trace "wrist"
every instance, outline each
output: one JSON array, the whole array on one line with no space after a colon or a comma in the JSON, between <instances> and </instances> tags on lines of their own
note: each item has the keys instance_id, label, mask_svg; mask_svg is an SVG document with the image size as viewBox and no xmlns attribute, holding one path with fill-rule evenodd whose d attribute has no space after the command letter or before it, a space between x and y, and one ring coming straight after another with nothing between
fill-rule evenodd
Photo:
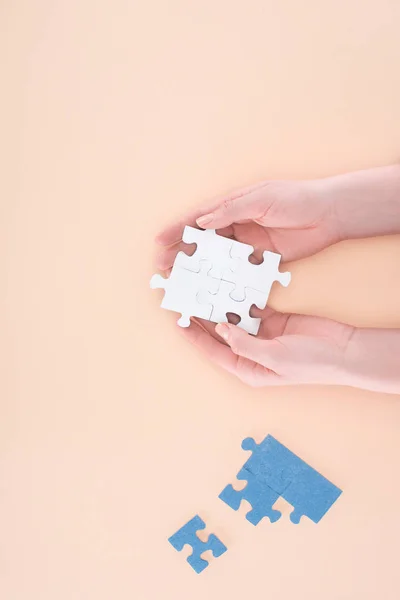
<instances>
[{"instance_id":1,"label":"wrist","mask_svg":"<svg viewBox=\"0 0 400 600\"><path fill-rule=\"evenodd\" d=\"M319 180L317 184L320 197L330 205L331 213L341 240L399 233L400 229L400 165L395 165L340 175Z\"/></svg>"},{"instance_id":2,"label":"wrist","mask_svg":"<svg viewBox=\"0 0 400 600\"><path fill-rule=\"evenodd\" d=\"M377 392L400 394L400 330L394 329L376 329L361 328L355 329L346 347L343 364L343 378L344 384Z\"/></svg>"}]
</instances>

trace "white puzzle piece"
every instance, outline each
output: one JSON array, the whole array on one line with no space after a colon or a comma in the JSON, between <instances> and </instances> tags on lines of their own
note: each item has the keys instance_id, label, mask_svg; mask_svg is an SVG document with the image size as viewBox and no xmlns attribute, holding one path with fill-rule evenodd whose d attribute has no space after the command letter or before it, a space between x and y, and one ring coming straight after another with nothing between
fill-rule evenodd
<instances>
[{"instance_id":1,"label":"white puzzle piece","mask_svg":"<svg viewBox=\"0 0 400 600\"><path fill-rule=\"evenodd\" d=\"M230 252L233 242L230 238L218 235L215 230L200 230L186 225L183 233L182 240L189 244L196 243L197 247L195 252L191 257L182 252L178 253L177 258L181 267L194 271L198 271L200 267L199 261L204 260L211 261L212 267L208 276L221 279L224 270L228 267L231 262Z\"/></svg>"},{"instance_id":2,"label":"white puzzle piece","mask_svg":"<svg viewBox=\"0 0 400 600\"><path fill-rule=\"evenodd\" d=\"M205 291L198 292L198 302L212 303L212 312L209 320L213 322L220 323L228 322L227 313L233 313L239 316L241 319L238 326L249 333L257 335L261 321L260 318L251 317L249 313L252 305L256 305L261 309L265 308L267 299L265 294L256 290L247 288L245 292L245 299L239 302L233 299L231 295L234 289L234 284L222 280L216 295Z\"/></svg>"},{"instance_id":3,"label":"white puzzle piece","mask_svg":"<svg viewBox=\"0 0 400 600\"><path fill-rule=\"evenodd\" d=\"M209 320L211 316L212 304L200 304L197 300L197 295L200 289L205 290L211 293L217 293L221 281L212 278L207 275L211 265L205 261L200 261L200 272L194 272L174 266L168 279L165 278L158 274L152 276L150 283L150 287L154 289L159 288L165 289L165 294L161 306L162 308L176 312L181 313L182 317L178 320L178 324L183 327L189 327L191 316Z\"/></svg>"},{"instance_id":4,"label":"white puzzle piece","mask_svg":"<svg viewBox=\"0 0 400 600\"><path fill-rule=\"evenodd\" d=\"M230 267L224 270L223 275L223 280L236 284L231 296L238 301L242 301L245 297L245 289L250 288L265 293L268 300L272 285L275 281L279 281L285 288L289 285L291 278L291 274L287 272L280 273L279 268L281 255L273 252L267 251L263 251L263 262L258 265L253 264L249 262L248 258L255 251L252 246L233 241L231 249L231 258L233 259Z\"/></svg>"}]
</instances>

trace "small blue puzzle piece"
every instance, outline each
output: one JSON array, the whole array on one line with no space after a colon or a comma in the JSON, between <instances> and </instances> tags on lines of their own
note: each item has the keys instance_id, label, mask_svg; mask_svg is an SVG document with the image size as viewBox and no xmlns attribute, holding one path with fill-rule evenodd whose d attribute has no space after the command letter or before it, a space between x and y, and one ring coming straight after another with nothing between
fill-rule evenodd
<instances>
[{"instance_id":1,"label":"small blue puzzle piece","mask_svg":"<svg viewBox=\"0 0 400 600\"><path fill-rule=\"evenodd\" d=\"M208 550L212 551L214 557L220 557L228 548L220 541L218 537L213 534L209 535L207 543L200 540L196 534L196 532L205 528L205 522L197 515L168 539L168 540L177 551L181 551L186 544L192 546L193 552L186 560L197 573L202 572L208 566L209 562L201 558L201 554Z\"/></svg>"},{"instance_id":2,"label":"small blue puzzle piece","mask_svg":"<svg viewBox=\"0 0 400 600\"><path fill-rule=\"evenodd\" d=\"M294 511L290 515L291 523L298 524L302 516L304 515L311 519L313 522L318 523L332 505L337 499L341 495L342 491L319 473L310 467L303 471L297 475L293 482L283 491L282 497L294 507Z\"/></svg>"},{"instance_id":3,"label":"small blue puzzle piece","mask_svg":"<svg viewBox=\"0 0 400 600\"><path fill-rule=\"evenodd\" d=\"M265 483L280 495L291 484L294 479L305 470L310 468L306 463L272 436L270 434L258 445L253 438L246 438L242 443L243 450L252 450L252 455L244 464L243 468Z\"/></svg>"},{"instance_id":4,"label":"small blue puzzle piece","mask_svg":"<svg viewBox=\"0 0 400 600\"><path fill-rule=\"evenodd\" d=\"M273 505L279 497L279 494L266 484L248 471L243 468L237 475L237 480L245 480L249 483L241 490L236 490L230 485L226 486L218 497L234 510L238 510L242 500L247 500L251 505L253 509L246 514L246 519L254 525L257 525L263 517L268 517L272 523L277 521L282 516L279 511L272 509Z\"/></svg>"}]
</instances>

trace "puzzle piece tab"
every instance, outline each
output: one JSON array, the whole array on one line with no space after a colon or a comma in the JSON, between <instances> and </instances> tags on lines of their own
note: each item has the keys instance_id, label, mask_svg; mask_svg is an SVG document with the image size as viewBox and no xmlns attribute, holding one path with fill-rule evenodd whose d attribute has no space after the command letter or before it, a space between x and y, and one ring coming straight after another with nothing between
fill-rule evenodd
<instances>
[{"instance_id":1,"label":"puzzle piece tab","mask_svg":"<svg viewBox=\"0 0 400 600\"><path fill-rule=\"evenodd\" d=\"M237 325L249 333L257 335L261 321L261 318L255 318L250 316L250 308L254 305L261 309L265 308L267 299L265 295L255 290L247 288L245 298L241 303L235 300L230 296L234 290L234 284L222 280L216 294L201 291L198 296L198 301L212 304L212 311L209 319L213 322L220 323L228 322L227 313L233 313L240 316L241 320Z\"/></svg>"},{"instance_id":2,"label":"puzzle piece tab","mask_svg":"<svg viewBox=\"0 0 400 600\"><path fill-rule=\"evenodd\" d=\"M279 268L281 255L273 252L267 251L263 251L263 263L256 265L249 262L249 257L254 251L253 246L233 241L230 252L232 260L231 266L223 271L222 279L235 284L235 289L231 296L236 300L241 301L246 297L246 288L251 288L265 294L267 302L271 289L272 285L275 281L279 281L285 288L289 285L291 278L291 274L287 272L280 273Z\"/></svg>"},{"instance_id":3,"label":"puzzle piece tab","mask_svg":"<svg viewBox=\"0 0 400 600\"><path fill-rule=\"evenodd\" d=\"M165 289L165 294L161 306L162 308L181 313L182 317L178 320L178 324L183 327L189 327L191 316L209 320L211 316L212 308L211 304L200 304L197 299L197 294L200 289L215 293L217 292L220 284L219 280L208 277L210 266L208 262L204 261L200 261L199 272L190 271L174 265L169 278L164 278L158 274L154 275L151 279L150 284L150 288L160 288Z\"/></svg>"},{"instance_id":4,"label":"puzzle piece tab","mask_svg":"<svg viewBox=\"0 0 400 600\"><path fill-rule=\"evenodd\" d=\"M281 516L281 512L271 508L279 497L279 494L245 469L241 469L237 475L237 479L247 481L247 485L241 490L235 490L231 484L227 485L218 497L234 510L238 510L242 500L246 500L251 504L252 508L246 515L246 519L255 526L261 521L263 517L268 517L272 523L276 522Z\"/></svg>"},{"instance_id":5,"label":"puzzle piece tab","mask_svg":"<svg viewBox=\"0 0 400 600\"><path fill-rule=\"evenodd\" d=\"M168 540L177 551L181 551L186 544L190 545L193 550L192 554L186 560L196 572L200 573L209 565L208 561L201 558L201 554L208 550L212 551L214 557L218 557L225 553L227 548L216 535L210 534L206 543L200 540L196 534L196 532L205 528L205 522L197 515L168 539Z\"/></svg>"}]
</instances>

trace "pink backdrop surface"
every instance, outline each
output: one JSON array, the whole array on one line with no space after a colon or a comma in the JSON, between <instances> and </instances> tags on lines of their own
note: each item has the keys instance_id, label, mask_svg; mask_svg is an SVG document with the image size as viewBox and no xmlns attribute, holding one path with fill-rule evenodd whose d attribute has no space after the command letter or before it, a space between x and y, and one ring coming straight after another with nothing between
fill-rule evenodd
<instances>
[{"instance_id":1,"label":"pink backdrop surface","mask_svg":"<svg viewBox=\"0 0 400 600\"><path fill-rule=\"evenodd\" d=\"M139 0L2 0L0 7L1 102L0 253L1 278L0 343L0 596L5 600L161 600L271 598L282 600L396 600L399 596L398 542L400 531L400 398L345 388L301 387L253 390L211 365L176 333L176 315L158 309L162 293L149 290L148 281L154 270L154 233L172 218L218 193L268 177L314 177L390 163L400 158L400 3L396 0L303 1ZM276 309L323 315L358 325L400 327L400 237L347 242L291 266L294 281L288 290L275 289L270 301ZM318 526L304 518L298 527L290 524L288 504L279 523L263 522L256 528L217 499L218 492L233 479L246 457L239 444L245 436L273 434L345 491ZM230 549L198 577L165 540L195 513L200 513Z\"/></svg>"}]
</instances>

